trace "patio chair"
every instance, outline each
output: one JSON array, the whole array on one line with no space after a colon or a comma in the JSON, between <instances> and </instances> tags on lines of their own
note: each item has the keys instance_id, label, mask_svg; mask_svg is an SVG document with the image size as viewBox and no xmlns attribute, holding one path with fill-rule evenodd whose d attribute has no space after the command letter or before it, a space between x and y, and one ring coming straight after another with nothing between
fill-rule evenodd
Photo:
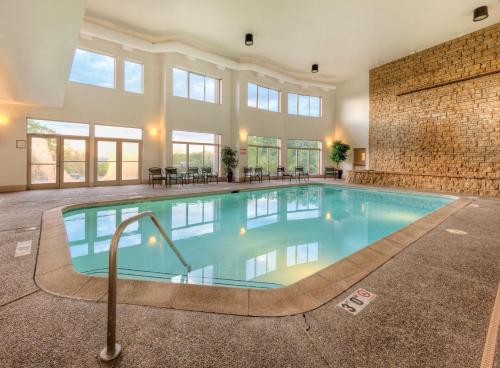
<instances>
[{"instance_id":1,"label":"patio chair","mask_svg":"<svg viewBox=\"0 0 500 368\"><path fill-rule=\"evenodd\" d=\"M175 181L175 185L176 183L177 185L180 180L182 186L184 182L184 176L182 173L178 173L178 172L177 168L173 167L166 167L165 169L166 185L172 185L172 181L176 180Z\"/></svg>"},{"instance_id":2,"label":"patio chair","mask_svg":"<svg viewBox=\"0 0 500 368\"><path fill-rule=\"evenodd\" d=\"M329 174L331 176L335 179L339 178L338 177L338 170L336 168L332 167L325 167L324 176L325 180Z\"/></svg>"},{"instance_id":3,"label":"patio chair","mask_svg":"<svg viewBox=\"0 0 500 368\"><path fill-rule=\"evenodd\" d=\"M159 180L160 185L162 184L163 180L166 180L166 177L163 175L162 170L161 168L157 167L153 167L148 169L149 173L149 185L152 185L154 189L155 182L158 182Z\"/></svg>"},{"instance_id":4,"label":"patio chair","mask_svg":"<svg viewBox=\"0 0 500 368\"><path fill-rule=\"evenodd\" d=\"M308 180L310 179L309 174L308 172L305 172L303 167L301 166L296 166L295 169L295 173L298 178L299 183L302 176L304 179L305 181L307 177L307 181Z\"/></svg>"},{"instance_id":5,"label":"patio chair","mask_svg":"<svg viewBox=\"0 0 500 368\"><path fill-rule=\"evenodd\" d=\"M290 182L291 182L293 177L293 173L286 171L284 167L278 167L277 170L277 176L282 178L282 182L284 179L284 178L288 177Z\"/></svg>"},{"instance_id":6,"label":"patio chair","mask_svg":"<svg viewBox=\"0 0 500 368\"><path fill-rule=\"evenodd\" d=\"M212 168L210 167L203 167L202 170L202 180L203 180L207 183L214 179L215 179L217 183L218 185L218 180L219 178L218 173L214 172L212 172Z\"/></svg>"},{"instance_id":7,"label":"patio chair","mask_svg":"<svg viewBox=\"0 0 500 368\"><path fill-rule=\"evenodd\" d=\"M193 184L201 182L200 181L200 176L198 167L190 167L186 173L185 176L185 178L187 182L187 184L189 184L189 180L191 180Z\"/></svg>"},{"instance_id":8,"label":"patio chair","mask_svg":"<svg viewBox=\"0 0 500 368\"><path fill-rule=\"evenodd\" d=\"M267 177L270 183L270 181L271 177L269 172L264 172L262 167L256 167L255 170L255 175L256 179L257 179L261 182L262 182L264 177Z\"/></svg>"},{"instance_id":9,"label":"patio chair","mask_svg":"<svg viewBox=\"0 0 500 368\"><path fill-rule=\"evenodd\" d=\"M249 167L244 167L244 176L243 178L245 183L247 178L249 179L250 183L252 183L252 180L256 179L254 173L253 168Z\"/></svg>"}]
</instances>

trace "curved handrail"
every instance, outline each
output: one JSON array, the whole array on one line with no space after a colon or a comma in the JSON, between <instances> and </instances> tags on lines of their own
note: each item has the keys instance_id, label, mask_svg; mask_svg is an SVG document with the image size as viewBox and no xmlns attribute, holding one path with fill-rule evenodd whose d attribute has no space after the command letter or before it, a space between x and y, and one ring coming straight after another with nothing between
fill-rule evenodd
<instances>
[{"instance_id":1,"label":"curved handrail","mask_svg":"<svg viewBox=\"0 0 500 368\"><path fill-rule=\"evenodd\" d=\"M107 346L101 351L100 356L101 360L106 361L112 360L119 356L121 352L121 346L116 343L116 315L117 293L117 254L119 241L124 231L128 225L145 217L149 217L167 242L177 257L189 272L191 267L177 249L173 242L167 234L158 220L155 214L150 209L128 218L121 222L116 229L112 238L109 251L108 289L108 308L107 331Z\"/></svg>"}]
</instances>

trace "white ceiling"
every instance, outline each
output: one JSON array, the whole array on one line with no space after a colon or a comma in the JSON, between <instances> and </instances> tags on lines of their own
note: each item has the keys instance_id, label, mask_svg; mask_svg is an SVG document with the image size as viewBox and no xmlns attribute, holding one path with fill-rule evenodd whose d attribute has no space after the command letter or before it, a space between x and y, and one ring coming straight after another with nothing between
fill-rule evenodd
<instances>
[{"instance_id":1,"label":"white ceiling","mask_svg":"<svg viewBox=\"0 0 500 368\"><path fill-rule=\"evenodd\" d=\"M67 81L84 14L84 0L17 0L15 1L0 1L0 102L59 107L63 105Z\"/></svg>"},{"instance_id":2,"label":"white ceiling","mask_svg":"<svg viewBox=\"0 0 500 368\"><path fill-rule=\"evenodd\" d=\"M251 62L286 71L295 77L329 83L334 83L353 77L359 72L396 59L498 22L500 18L500 4L497 0L265 0L107 0L87 0L86 20L154 42L176 41L241 62ZM472 10L479 5L489 5L490 17L485 21L474 23L472 19ZM254 33L254 46L246 47L243 41L246 32ZM320 73L313 75L309 72L312 63L320 63Z\"/></svg>"}]
</instances>

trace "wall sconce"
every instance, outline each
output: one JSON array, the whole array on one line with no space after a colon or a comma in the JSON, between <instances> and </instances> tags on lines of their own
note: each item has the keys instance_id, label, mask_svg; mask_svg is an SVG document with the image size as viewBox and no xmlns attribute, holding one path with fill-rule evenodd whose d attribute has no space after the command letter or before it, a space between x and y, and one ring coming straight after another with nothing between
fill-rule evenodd
<instances>
[{"instance_id":1,"label":"wall sconce","mask_svg":"<svg viewBox=\"0 0 500 368\"><path fill-rule=\"evenodd\" d=\"M242 142L246 142L248 137L248 133L247 130L243 129L239 131L239 135L241 143Z\"/></svg>"},{"instance_id":2,"label":"wall sconce","mask_svg":"<svg viewBox=\"0 0 500 368\"><path fill-rule=\"evenodd\" d=\"M7 125L9 123L9 119L7 115L3 114L0 114L0 126Z\"/></svg>"},{"instance_id":3,"label":"wall sconce","mask_svg":"<svg viewBox=\"0 0 500 368\"><path fill-rule=\"evenodd\" d=\"M150 136L155 137L158 135L158 128L154 127L152 127L148 129Z\"/></svg>"}]
</instances>

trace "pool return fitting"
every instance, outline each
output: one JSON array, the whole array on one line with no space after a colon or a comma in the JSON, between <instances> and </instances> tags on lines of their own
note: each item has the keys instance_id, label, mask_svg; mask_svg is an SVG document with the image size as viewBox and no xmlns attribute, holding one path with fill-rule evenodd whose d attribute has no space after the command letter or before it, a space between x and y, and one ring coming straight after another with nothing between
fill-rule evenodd
<instances>
[{"instance_id":1,"label":"pool return fitting","mask_svg":"<svg viewBox=\"0 0 500 368\"><path fill-rule=\"evenodd\" d=\"M108 289L107 336L107 345L100 353L100 359L103 361L109 361L113 360L119 356L122 349L120 345L116 343L116 315L117 293L117 258L118 244L122 234L128 225L145 217L149 217L180 261L189 273L191 271L191 267L178 250L171 239L167 234L155 215L151 210L146 210L121 222L116 229L113 235L109 251Z\"/></svg>"}]
</instances>

